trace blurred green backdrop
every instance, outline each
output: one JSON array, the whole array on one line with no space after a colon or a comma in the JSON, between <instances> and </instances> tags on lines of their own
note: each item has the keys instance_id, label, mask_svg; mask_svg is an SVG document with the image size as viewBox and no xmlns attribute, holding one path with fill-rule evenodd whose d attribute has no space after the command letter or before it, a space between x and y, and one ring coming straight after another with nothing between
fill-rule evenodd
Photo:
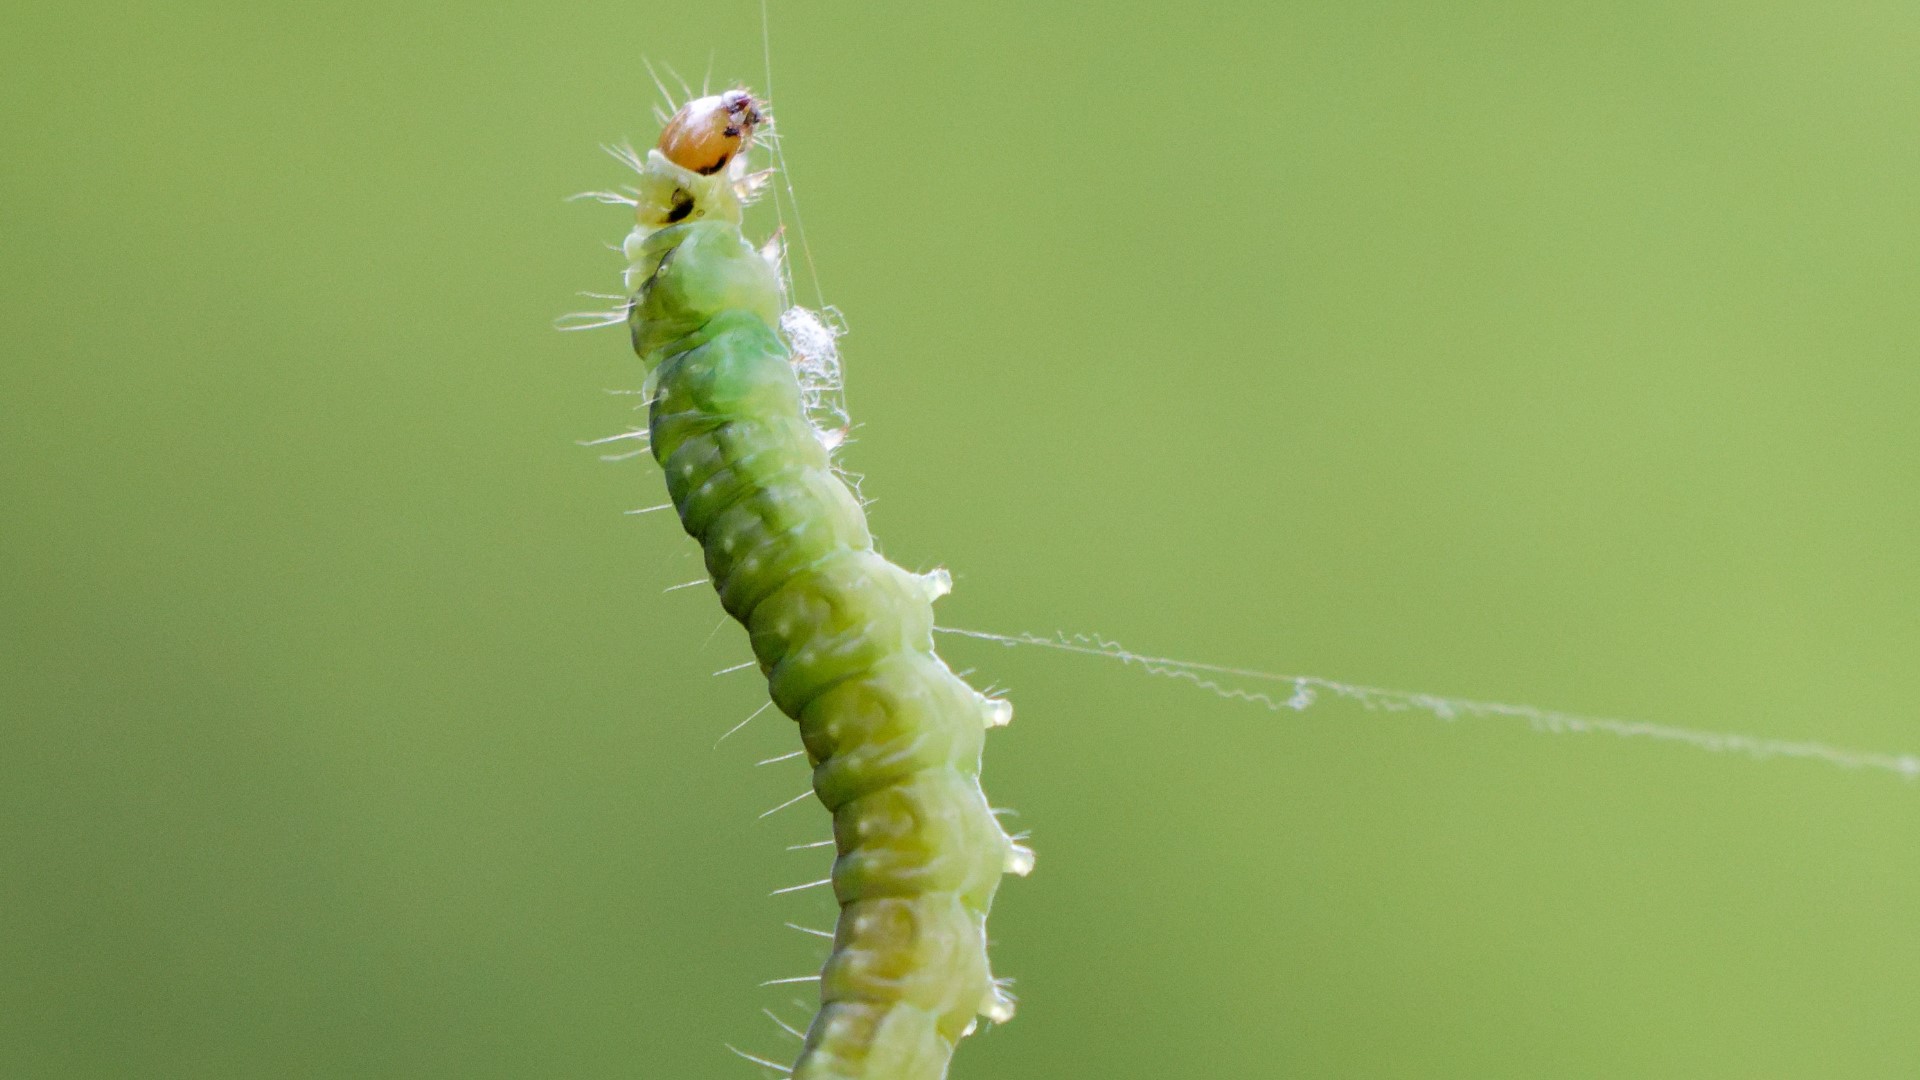
<instances>
[{"instance_id":1,"label":"blurred green backdrop","mask_svg":"<svg viewBox=\"0 0 1920 1080\"><path fill-rule=\"evenodd\" d=\"M25 1078L751 1077L721 1046L791 1053L758 1008L805 1015L763 980L807 971L825 899L765 895L821 872L817 807L754 818L805 785L783 721L713 741L763 699L751 675L707 676L747 655L706 590L660 591L698 574L696 551L665 516L622 517L663 490L647 459L605 466L575 441L623 430L639 375L619 333L554 334L577 289L615 289L620 213L560 198L620 178L596 143L653 135L643 58L762 85L760 13L754 4L264 5L193 2L15 6L0 37L0 343L0 569L0 1075ZM1893 750L1917 749L1920 217L1920 10L1907 3L812 5L774 3L774 97L821 280L854 329L844 342L875 528L896 560L956 570L944 620L989 630L1095 629L1148 651L1581 711ZM1040 870L1001 892L996 966L1019 980L1022 1017L967 1044L955 1077L1911 1077L1920 989L1920 790L1881 775L1326 706L1278 717L1093 660L950 641L955 662L1012 689L1020 719L990 743L988 791L1033 830Z\"/></svg>"}]
</instances>

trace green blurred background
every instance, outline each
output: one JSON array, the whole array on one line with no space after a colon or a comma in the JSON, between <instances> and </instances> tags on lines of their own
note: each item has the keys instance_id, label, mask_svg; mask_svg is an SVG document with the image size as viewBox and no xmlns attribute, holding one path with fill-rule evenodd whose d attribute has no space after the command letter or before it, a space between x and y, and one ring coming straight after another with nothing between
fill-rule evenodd
<instances>
[{"instance_id":1,"label":"green blurred background","mask_svg":"<svg viewBox=\"0 0 1920 1080\"><path fill-rule=\"evenodd\" d=\"M792 1046L757 1010L803 1019L792 990L755 984L809 970L826 899L766 893L822 874L817 806L754 818L806 784L784 721L713 741L764 699L751 674L709 678L747 653L706 590L660 591L699 574L696 550L664 515L621 516L662 496L647 458L606 466L575 442L625 429L640 376L619 332L555 334L578 289L617 289L619 211L560 199L620 179L598 142L653 136L643 59L764 85L755 4L267 5L194 3L15 5L0 36L0 401L0 1076L28 1078L752 1077L721 1043L784 1058ZM774 3L774 98L825 295L845 313L859 469L887 552L908 566L955 569L943 620L988 630L1097 630L1146 651L1586 712L1891 750L1917 750L1920 195L1920 12L1910 3L815 5ZM1912 1077L1920 984L1920 790L1884 775L1328 705L1277 716L1092 659L949 641L955 662L1011 689L1020 717L989 744L988 791L1034 833L1039 872L1004 888L992 928L1023 1015L965 1045L954 1077Z\"/></svg>"}]
</instances>

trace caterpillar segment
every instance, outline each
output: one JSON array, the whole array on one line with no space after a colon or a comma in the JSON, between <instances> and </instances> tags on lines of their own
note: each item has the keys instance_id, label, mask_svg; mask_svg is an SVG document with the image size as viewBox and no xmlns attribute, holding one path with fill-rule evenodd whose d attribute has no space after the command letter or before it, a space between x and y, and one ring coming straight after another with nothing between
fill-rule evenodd
<instances>
[{"instance_id":1,"label":"caterpillar segment","mask_svg":"<svg viewBox=\"0 0 1920 1080\"><path fill-rule=\"evenodd\" d=\"M743 238L741 206L765 176L746 171L745 155L767 112L750 94L737 90L687 102L638 166L635 228L623 247L630 261L628 322L635 351L649 370L651 446L685 530L699 542L723 609L746 628L774 705L797 723L819 800L832 815L835 854L831 882L841 910L820 979L821 1002L791 1073L796 1080L940 1080L957 1043L983 1017L1002 1022L1013 1015L1013 1001L991 975L985 921L1003 873L1029 871L1033 855L1003 832L978 783L985 733L1010 719L1011 705L979 693L954 674L934 651L932 601L951 587L945 571L913 575L877 553L861 502L833 466L830 449L841 434L812 423L796 359L782 335L783 292L774 261Z\"/></svg>"}]
</instances>

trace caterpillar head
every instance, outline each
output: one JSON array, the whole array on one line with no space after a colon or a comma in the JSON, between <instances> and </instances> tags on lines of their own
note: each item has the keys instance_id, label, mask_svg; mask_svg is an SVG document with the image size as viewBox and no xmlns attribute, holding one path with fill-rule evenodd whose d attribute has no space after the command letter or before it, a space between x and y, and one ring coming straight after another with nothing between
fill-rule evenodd
<instances>
[{"instance_id":1,"label":"caterpillar head","mask_svg":"<svg viewBox=\"0 0 1920 1080\"><path fill-rule=\"evenodd\" d=\"M742 205L752 199L772 174L770 169L751 174L746 167L746 152L752 147L755 131L771 121L764 105L745 90L737 89L688 101L668 120L655 147L642 159L628 152L622 159L639 174L639 183L630 189L636 209L636 229L629 248L662 228L705 218L718 218L739 223Z\"/></svg>"},{"instance_id":2,"label":"caterpillar head","mask_svg":"<svg viewBox=\"0 0 1920 1080\"><path fill-rule=\"evenodd\" d=\"M701 175L714 175L750 147L755 130L766 119L761 104L745 90L735 89L721 94L697 98L682 106L667 123L658 142L658 149L670 162Z\"/></svg>"}]
</instances>

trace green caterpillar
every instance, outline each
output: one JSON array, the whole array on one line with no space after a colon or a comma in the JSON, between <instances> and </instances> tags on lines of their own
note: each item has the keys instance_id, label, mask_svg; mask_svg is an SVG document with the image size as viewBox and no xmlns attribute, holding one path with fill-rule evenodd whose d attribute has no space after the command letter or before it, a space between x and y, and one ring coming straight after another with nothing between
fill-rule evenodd
<instances>
[{"instance_id":1,"label":"green caterpillar","mask_svg":"<svg viewBox=\"0 0 1920 1080\"><path fill-rule=\"evenodd\" d=\"M1004 833L977 782L985 731L1010 720L1011 706L968 687L934 652L932 602L951 585L947 573L911 574L876 553L861 503L830 461L839 432L823 431L809 420L810 396L781 332L783 298L774 248L759 252L741 234L742 205L767 177L745 171L745 153L765 115L759 101L739 90L689 101L669 120L654 151L628 159L641 176L631 193L638 223L623 248L629 260L626 317L635 351L649 370L650 444L686 531L699 542L723 608L746 628L775 706L798 723L818 798L832 814L836 854L831 879L841 912L821 978L821 1005L790 1074L797 1080L935 1080L944 1077L956 1042L974 1029L977 1015L1004 1022L1013 1012L1012 1000L990 974L984 923L1003 872L1027 873L1033 854Z\"/></svg>"}]
</instances>

